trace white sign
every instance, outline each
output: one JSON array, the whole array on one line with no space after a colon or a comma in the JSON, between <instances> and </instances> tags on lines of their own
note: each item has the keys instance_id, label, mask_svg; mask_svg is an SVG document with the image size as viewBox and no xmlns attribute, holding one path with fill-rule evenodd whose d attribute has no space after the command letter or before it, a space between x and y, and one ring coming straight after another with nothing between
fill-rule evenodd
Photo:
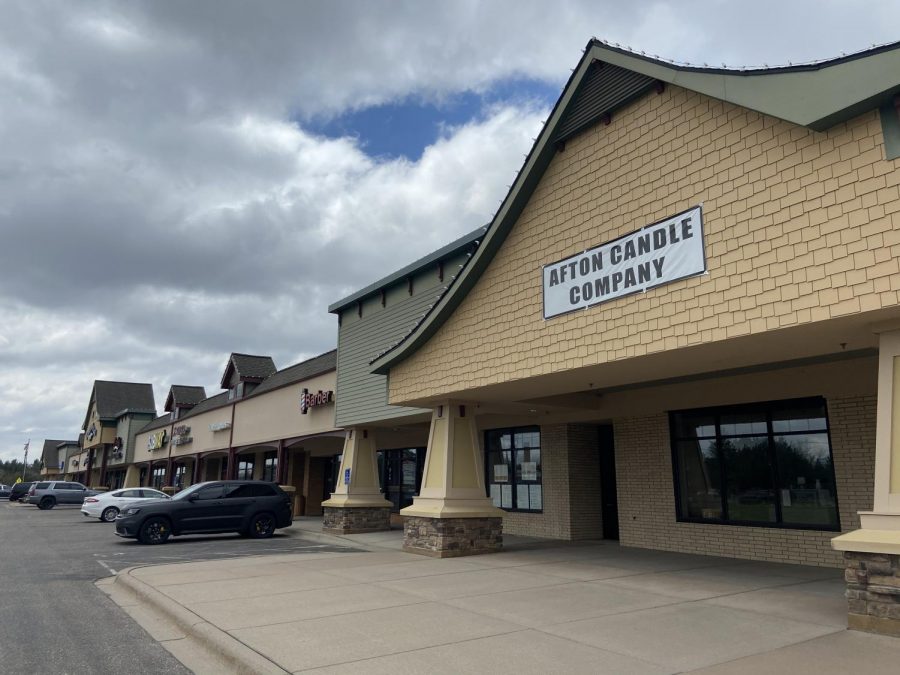
<instances>
[{"instance_id":1,"label":"white sign","mask_svg":"<svg viewBox=\"0 0 900 675\"><path fill-rule=\"evenodd\" d=\"M209 429L211 432L215 432L229 429L231 426L231 422L217 422L209 424Z\"/></svg>"},{"instance_id":2,"label":"white sign","mask_svg":"<svg viewBox=\"0 0 900 675\"><path fill-rule=\"evenodd\" d=\"M545 319L588 307L688 277L704 273L706 269L703 241L702 218L702 206L697 206L687 211L561 261L543 266L543 294Z\"/></svg>"}]
</instances>

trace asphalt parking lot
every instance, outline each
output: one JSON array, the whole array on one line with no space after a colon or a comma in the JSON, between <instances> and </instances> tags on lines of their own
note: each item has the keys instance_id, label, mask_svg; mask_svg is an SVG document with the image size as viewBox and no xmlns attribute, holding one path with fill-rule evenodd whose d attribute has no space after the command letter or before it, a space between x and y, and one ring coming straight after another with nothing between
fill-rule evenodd
<instances>
[{"instance_id":1,"label":"asphalt parking lot","mask_svg":"<svg viewBox=\"0 0 900 675\"><path fill-rule=\"evenodd\" d=\"M212 535L173 538L163 546L146 546L114 536L114 525L83 517L78 506L60 506L44 512L35 507L2 501L0 505L0 667L4 672L69 674L138 672L145 673L187 673L183 666L146 634L138 625L93 585L96 580L136 565L210 560L256 555L353 550L301 539L300 533L285 529L269 540L247 540L234 535Z\"/></svg>"}]
</instances>

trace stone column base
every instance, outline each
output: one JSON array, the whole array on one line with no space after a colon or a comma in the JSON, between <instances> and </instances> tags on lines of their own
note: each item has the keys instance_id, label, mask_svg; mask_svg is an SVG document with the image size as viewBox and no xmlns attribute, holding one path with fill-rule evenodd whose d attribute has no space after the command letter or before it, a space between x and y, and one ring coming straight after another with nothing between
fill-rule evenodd
<instances>
[{"instance_id":1,"label":"stone column base","mask_svg":"<svg viewBox=\"0 0 900 675\"><path fill-rule=\"evenodd\" d=\"M404 521L404 551L440 558L462 556L498 552L502 549L502 517L450 518L433 518L413 516L405 516Z\"/></svg>"},{"instance_id":2,"label":"stone column base","mask_svg":"<svg viewBox=\"0 0 900 675\"><path fill-rule=\"evenodd\" d=\"M323 532L331 534L354 534L390 530L390 507L337 507L323 506Z\"/></svg>"},{"instance_id":3,"label":"stone column base","mask_svg":"<svg viewBox=\"0 0 900 675\"><path fill-rule=\"evenodd\" d=\"M848 627L851 629L900 637L900 555L890 554L844 551L846 588L846 596L848 600Z\"/></svg>"}]
</instances>

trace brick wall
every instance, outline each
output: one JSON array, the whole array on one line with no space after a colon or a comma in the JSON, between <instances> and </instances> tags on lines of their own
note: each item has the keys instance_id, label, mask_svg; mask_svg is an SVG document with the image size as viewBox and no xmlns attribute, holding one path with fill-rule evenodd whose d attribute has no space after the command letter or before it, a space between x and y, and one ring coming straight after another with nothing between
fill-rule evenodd
<instances>
[{"instance_id":1,"label":"brick wall","mask_svg":"<svg viewBox=\"0 0 900 675\"><path fill-rule=\"evenodd\" d=\"M601 487L598 436L598 428L593 425L579 425L571 424L567 426L568 440L568 464L570 507L570 538L574 540L585 539L597 539L602 537Z\"/></svg>"},{"instance_id":2,"label":"brick wall","mask_svg":"<svg viewBox=\"0 0 900 675\"><path fill-rule=\"evenodd\" d=\"M542 486L543 513L529 513L509 512L503 519L503 532L510 534L539 537L569 539L571 530L568 465L568 435L567 424L541 426L541 440Z\"/></svg>"},{"instance_id":3,"label":"brick wall","mask_svg":"<svg viewBox=\"0 0 900 675\"><path fill-rule=\"evenodd\" d=\"M543 513L527 513L509 512L503 520L503 531L508 534L565 539L589 539L602 537L598 440L597 426L583 424L560 424L541 426Z\"/></svg>"},{"instance_id":4,"label":"brick wall","mask_svg":"<svg viewBox=\"0 0 900 675\"><path fill-rule=\"evenodd\" d=\"M676 522L671 452L667 414L661 413L650 416L618 419L614 423L615 433L620 535L621 545L780 562L839 567L843 565L841 554L831 549L830 541L837 533L825 532ZM857 511L872 509L875 432L875 396L857 396L827 400L842 530L848 531L859 527Z\"/></svg>"},{"instance_id":5,"label":"brick wall","mask_svg":"<svg viewBox=\"0 0 900 675\"><path fill-rule=\"evenodd\" d=\"M661 95L650 93L616 114L608 126L599 124L568 140L564 151L556 155L494 259L440 331L408 359L390 370L390 401L397 403L730 339L898 305L900 272L900 163L884 159L882 130L876 110L820 133L670 85ZM542 320L541 267L699 204L703 204L708 273L547 321Z\"/></svg>"}]
</instances>

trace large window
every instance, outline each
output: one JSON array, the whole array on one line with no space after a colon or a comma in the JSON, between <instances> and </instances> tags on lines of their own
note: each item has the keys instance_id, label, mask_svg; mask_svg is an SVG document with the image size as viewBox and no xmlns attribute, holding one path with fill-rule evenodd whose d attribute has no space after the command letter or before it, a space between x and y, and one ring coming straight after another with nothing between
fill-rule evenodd
<instances>
[{"instance_id":1,"label":"large window","mask_svg":"<svg viewBox=\"0 0 900 675\"><path fill-rule=\"evenodd\" d=\"M485 435L486 472L488 493L494 505L500 508L511 511L542 512L542 499L540 433L538 426L504 429L488 430Z\"/></svg>"},{"instance_id":2,"label":"large window","mask_svg":"<svg viewBox=\"0 0 900 675\"><path fill-rule=\"evenodd\" d=\"M159 490L165 485L166 473L166 467L164 466L153 467L152 476L152 481L151 486Z\"/></svg>"},{"instance_id":3,"label":"large window","mask_svg":"<svg viewBox=\"0 0 900 675\"><path fill-rule=\"evenodd\" d=\"M276 482L277 470L277 453L273 451L274 452L267 452L264 457L263 475L262 480L272 482Z\"/></svg>"},{"instance_id":4,"label":"large window","mask_svg":"<svg viewBox=\"0 0 900 675\"><path fill-rule=\"evenodd\" d=\"M670 414L678 520L793 528L839 530L839 520L825 400L817 398L675 412Z\"/></svg>"},{"instance_id":5,"label":"large window","mask_svg":"<svg viewBox=\"0 0 900 675\"><path fill-rule=\"evenodd\" d=\"M249 480L253 479L254 467L254 458L250 457L251 458L238 459L237 468L237 474L236 478L239 480Z\"/></svg>"}]
</instances>

